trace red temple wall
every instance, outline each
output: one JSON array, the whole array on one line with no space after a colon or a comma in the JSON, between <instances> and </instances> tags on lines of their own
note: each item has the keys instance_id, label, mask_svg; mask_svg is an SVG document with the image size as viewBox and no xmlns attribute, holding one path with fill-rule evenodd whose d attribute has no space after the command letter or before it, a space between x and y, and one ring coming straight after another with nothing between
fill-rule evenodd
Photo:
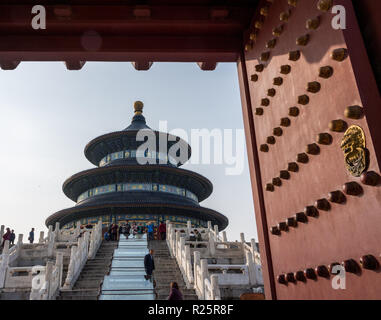
<instances>
[{"instance_id":1,"label":"red temple wall","mask_svg":"<svg viewBox=\"0 0 381 320\"><path fill-rule=\"evenodd\" d=\"M369 152L369 171L380 173L380 150L378 146L381 129L375 125L375 116L381 118L380 102L377 87L361 39L354 44L359 32L350 1L340 1L347 9L348 30L334 30L331 25L332 14L317 10L317 0L299 1L296 7L290 7L286 0L279 0L270 6L269 11L252 49L245 52L245 69L238 63L248 148L259 238L263 257L266 298L291 299L381 299L381 279L375 271L362 269L360 274L346 273L346 290L334 290L331 285L332 277L285 285L278 283L276 279L278 275L351 259L358 261L361 256L370 254L379 258L381 251L381 235L379 231L381 223L381 188L361 184L360 178L352 176L345 168L344 155L340 147L344 132L330 132L328 125L332 120L341 119L347 122L348 126L359 125L365 132L367 148ZM319 211L319 218L310 218L307 224L301 223L278 236L268 232L269 228L302 211L304 207L313 205L316 200L326 198L329 192L342 189L343 183L357 181L365 189L362 196L348 196L345 204L331 203L331 211ZM299 163L299 172L290 172L290 180L282 180L282 187L275 186L274 192L265 191L265 186L278 176L281 170L286 170L288 162L296 162L297 154L304 152L307 144L316 143L316 136L320 133L330 133L334 141L329 145L320 145L320 155L309 155L309 162L305 164ZM344 108L356 105L364 107L365 117L357 121L344 117ZM282 137L275 136L276 144L268 144L269 152L262 152L258 149L277 126L283 129ZM349 57L341 62L333 60L329 55L336 48L348 48ZM306 30L306 21L319 15L321 19L320 26L315 30ZM329 79L319 78L319 69L324 66L331 66L335 72ZM321 85L320 92L312 93L306 91L307 82L318 81ZM298 46L295 39L308 33L311 38L306 46ZM288 58L289 51L300 50L301 58L291 62ZM288 22L280 22L279 15L288 9L292 11ZM298 96L307 94L311 100L307 105L298 105ZM285 28L279 38L272 35L273 28L282 24ZM288 109L295 106L300 109L299 117L288 116ZM287 127L280 127L280 118L288 117L292 123ZM286 75L280 73L281 65L291 65L291 72ZM273 38L278 40L274 49L266 49L266 43ZM270 51L270 58L265 63L259 59L264 51ZM274 77L283 77L282 86L272 85ZM262 72L257 72L254 67L262 62L266 66ZM267 91L271 87L277 91L274 97L267 96ZM271 100L269 106L260 106L263 98ZM263 108L263 115L254 115L255 108ZM253 74L258 74L258 81L250 81Z\"/></svg>"}]
</instances>

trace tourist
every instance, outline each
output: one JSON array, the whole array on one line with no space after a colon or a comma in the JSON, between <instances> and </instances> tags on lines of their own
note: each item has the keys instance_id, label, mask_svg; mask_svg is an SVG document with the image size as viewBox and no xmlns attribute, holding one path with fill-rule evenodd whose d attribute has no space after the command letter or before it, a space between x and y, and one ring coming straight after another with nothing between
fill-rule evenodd
<instances>
[{"instance_id":1,"label":"tourist","mask_svg":"<svg viewBox=\"0 0 381 320\"><path fill-rule=\"evenodd\" d=\"M159 226L159 239L162 240L166 240L166 224L163 222L161 222Z\"/></svg>"},{"instance_id":2,"label":"tourist","mask_svg":"<svg viewBox=\"0 0 381 320\"><path fill-rule=\"evenodd\" d=\"M136 223L133 223L131 228L130 232L133 237L134 239L135 237L135 236L137 233L137 228Z\"/></svg>"},{"instance_id":3,"label":"tourist","mask_svg":"<svg viewBox=\"0 0 381 320\"><path fill-rule=\"evenodd\" d=\"M116 224L112 224L111 233L111 240L113 241L117 241L118 225Z\"/></svg>"},{"instance_id":4,"label":"tourist","mask_svg":"<svg viewBox=\"0 0 381 320\"><path fill-rule=\"evenodd\" d=\"M120 235L125 233L125 228L124 224L120 226L119 229L119 238L120 240Z\"/></svg>"},{"instance_id":5,"label":"tourist","mask_svg":"<svg viewBox=\"0 0 381 320\"><path fill-rule=\"evenodd\" d=\"M168 297L168 300L183 300L183 297L181 292L178 286L177 282L171 282L170 285L170 293Z\"/></svg>"},{"instance_id":6,"label":"tourist","mask_svg":"<svg viewBox=\"0 0 381 320\"><path fill-rule=\"evenodd\" d=\"M148 225L147 231L148 235L148 240L154 240L154 226L152 222Z\"/></svg>"},{"instance_id":7,"label":"tourist","mask_svg":"<svg viewBox=\"0 0 381 320\"><path fill-rule=\"evenodd\" d=\"M28 239L31 244L33 244L34 240L34 230L36 229L32 228L29 234L29 235Z\"/></svg>"},{"instance_id":8,"label":"tourist","mask_svg":"<svg viewBox=\"0 0 381 320\"><path fill-rule=\"evenodd\" d=\"M131 226L127 220L127 223L125 229L125 234L126 238L128 238L130 234L131 228Z\"/></svg>"},{"instance_id":9,"label":"tourist","mask_svg":"<svg viewBox=\"0 0 381 320\"><path fill-rule=\"evenodd\" d=\"M6 232L3 236L3 240L1 246L1 248L3 248L5 244L5 241L10 240L10 234L11 236L10 228L6 228Z\"/></svg>"},{"instance_id":10,"label":"tourist","mask_svg":"<svg viewBox=\"0 0 381 320\"><path fill-rule=\"evenodd\" d=\"M104 235L104 239L107 241L111 240L110 239L110 235L107 230Z\"/></svg>"},{"instance_id":11,"label":"tourist","mask_svg":"<svg viewBox=\"0 0 381 320\"><path fill-rule=\"evenodd\" d=\"M194 230L195 236L195 241L201 241L203 240L200 232L196 229Z\"/></svg>"},{"instance_id":12,"label":"tourist","mask_svg":"<svg viewBox=\"0 0 381 320\"><path fill-rule=\"evenodd\" d=\"M11 232L9 242L10 240L10 245L14 245L14 243L16 235L15 234L13 229Z\"/></svg>"},{"instance_id":13,"label":"tourist","mask_svg":"<svg viewBox=\"0 0 381 320\"><path fill-rule=\"evenodd\" d=\"M153 259L154 250L152 249L151 248L149 252L144 258L144 266L146 274L145 277L146 280L151 280L152 278L152 273L155 268L154 257Z\"/></svg>"},{"instance_id":14,"label":"tourist","mask_svg":"<svg viewBox=\"0 0 381 320\"><path fill-rule=\"evenodd\" d=\"M144 228L140 223L137 228L137 238L140 239L141 239L144 232Z\"/></svg>"}]
</instances>

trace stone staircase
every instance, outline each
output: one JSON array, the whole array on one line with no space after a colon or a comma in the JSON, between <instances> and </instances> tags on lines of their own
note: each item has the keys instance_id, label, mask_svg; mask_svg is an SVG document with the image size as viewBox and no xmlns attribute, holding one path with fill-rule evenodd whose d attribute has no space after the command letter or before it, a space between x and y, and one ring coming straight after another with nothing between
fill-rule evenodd
<instances>
[{"instance_id":1,"label":"stone staircase","mask_svg":"<svg viewBox=\"0 0 381 320\"><path fill-rule=\"evenodd\" d=\"M180 270L175 259L171 258L166 242L161 240L155 240L149 241L148 248L154 250L155 268L156 268L153 274L153 276L155 283L155 291L157 300L166 300L168 297L170 289L170 283L175 280L178 284L181 292L182 292L184 300L197 300L197 296L194 289L187 289Z\"/></svg>"},{"instance_id":2,"label":"stone staircase","mask_svg":"<svg viewBox=\"0 0 381 320\"><path fill-rule=\"evenodd\" d=\"M101 286L104 278L109 272L114 251L117 248L118 242L103 241L94 259L88 260L74 286L71 290L61 290L60 294L57 298L57 300L97 300L99 295Z\"/></svg>"}]
</instances>

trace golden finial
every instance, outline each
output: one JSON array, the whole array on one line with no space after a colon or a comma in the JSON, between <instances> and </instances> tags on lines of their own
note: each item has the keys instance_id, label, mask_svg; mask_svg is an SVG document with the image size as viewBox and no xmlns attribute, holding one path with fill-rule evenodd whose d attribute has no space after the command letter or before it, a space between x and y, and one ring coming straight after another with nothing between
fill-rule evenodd
<instances>
[{"instance_id":1,"label":"golden finial","mask_svg":"<svg viewBox=\"0 0 381 320\"><path fill-rule=\"evenodd\" d=\"M135 101L134 104L135 115L141 115L143 110L143 106L144 106L143 102L139 101Z\"/></svg>"}]
</instances>

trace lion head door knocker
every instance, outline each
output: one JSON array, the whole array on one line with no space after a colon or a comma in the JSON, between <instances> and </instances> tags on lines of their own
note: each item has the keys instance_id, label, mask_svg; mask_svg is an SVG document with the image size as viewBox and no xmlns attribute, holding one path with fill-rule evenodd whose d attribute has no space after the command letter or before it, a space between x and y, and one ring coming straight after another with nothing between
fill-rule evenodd
<instances>
[{"instance_id":1,"label":"lion head door knocker","mask_svg":"<svg viewBox=\"0 0 381 320\"><path fill-rule=\"evenodd\" d=\"M368 152L366 148L365 134L361 127L355 125L351 125L346 131L342 140L341 144L341 148L344 153L346 168L352 175L357 177L360 176L363 171L365 171L368 165Z\"/></svg>"}]
</instances>

